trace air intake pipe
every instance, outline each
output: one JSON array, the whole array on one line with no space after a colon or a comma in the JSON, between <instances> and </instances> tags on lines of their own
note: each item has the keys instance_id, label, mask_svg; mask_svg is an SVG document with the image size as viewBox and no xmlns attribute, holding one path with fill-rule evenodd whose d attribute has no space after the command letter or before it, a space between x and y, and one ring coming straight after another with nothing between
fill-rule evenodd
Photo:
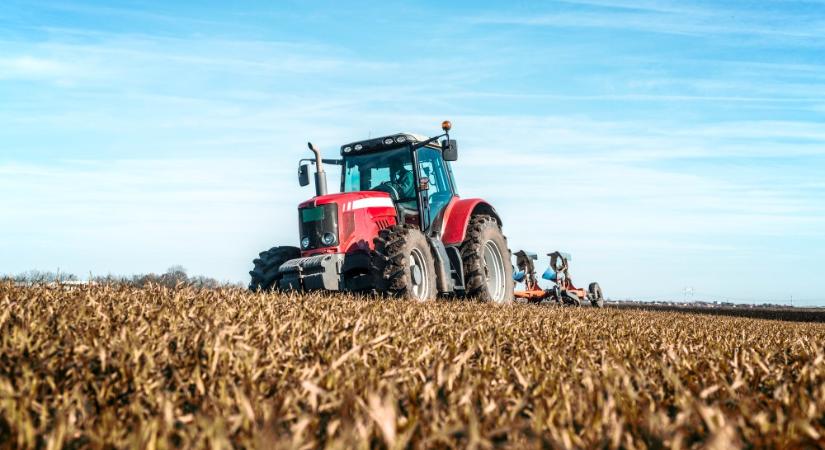
<instances>
[{"instance_id":1,"label":"air intake pipe","mask_svg":"<svg viewBox=\"0 0 825 450\"><path fill-rule=\"evenodd\" d=\"M314 153L316 162L316 172L314 175L315 179L316 195L319 196L327 194L327 190L326 175L324 171L323 165L323 161L319 150L310 142L308 142L308 148Z\"/></svg>"}]
</instances>

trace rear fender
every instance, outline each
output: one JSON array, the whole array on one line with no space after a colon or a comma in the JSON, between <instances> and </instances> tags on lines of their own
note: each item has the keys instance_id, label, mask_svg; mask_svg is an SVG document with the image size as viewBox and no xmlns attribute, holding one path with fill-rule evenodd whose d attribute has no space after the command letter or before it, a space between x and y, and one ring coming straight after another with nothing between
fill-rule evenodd
<instances>
[{"instance_id":1,"label":"rear fender","mask_svg":"<svg viewBox=\"0 0 825 450\"><path fill-rule=\"evenodd\" d=\"M457 245L464 241L468 224L473 215L483 214L493 216L501 226L502 221L493 207L487 202L481 199L462 199L454 198L445 209L442 233L442 240L445 245Z\"/></svg>"}]
</instances>

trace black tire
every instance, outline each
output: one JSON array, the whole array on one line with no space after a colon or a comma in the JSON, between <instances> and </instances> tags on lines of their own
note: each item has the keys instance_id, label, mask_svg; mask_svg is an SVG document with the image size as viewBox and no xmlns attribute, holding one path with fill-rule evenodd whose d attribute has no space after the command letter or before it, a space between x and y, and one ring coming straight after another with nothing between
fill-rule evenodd
<instances>
[{"instance_id":1,"label":"black tire","mask_svg":"<svg viewBox=\"0 0 825 450\"><path fill-rule=\"evenodd\" d=\"M283 263L289 260L300 257L300 251L298 248L289 246L282 246L280 247L274 247L269 250L260 253L258 258L253 261L254 266L253 270L249 272L251 279L249 286L249 290L253 291L264 290L262 291L277 290L280 277L278 270Z\"/></svg>"},{"instance_id":2,"label":"black tire","mask_svg":"<svg viewBox=\"0 0 825 450\"><path fill-rule=\"evenodd\" d=\"M597 282L592 282L588 288L589 298L593 306L599 308L604 308L604 300L602 290Z\"/></svg>"},{"instance_id":3,"label":"black tire","mask_svg":"<svg viewBox=\"0 0 825 450\"><path fill-rule=\"evenodd\" d=\"M466 295L484 301L492 301L500 303L508 302L513 300L514 281L512 277L513 270L510 251L507 245L507 241L496 219L488 215L475 215L470 219L465 238L460 247L460 252L463 264ZM494 264L501 262L500 272L495 268L489 268L485 258L485 251L489 251L494 256L497 252L499 260L493 259ZM499 272L500 277L497 282L491 278L492 270ZM491 243L492 247L485 249Z\"/></svg>"},{"instance_id":4,"label":"black tire","mask_svg":"<svg viewBox=\"0 0 825 450\"><path fill-rule=\"evenodd\" d=\"M396 225L379 231L379 236L374 239L375 249L372 260L372 269L378 276L378 289L390 295L402 298L420 301L434 299L437 294L437 281L435 267L435 259L426 237L421 231L408 225Z\"/></svg>"},{"instance_id":5,"label":"black tire","mask_svg":"<svg viewBox=\"0 0 825 450\"><path fill-rule=\"evenodd\" d=\"M576 307L581 306L581 300L578 295L572 292L566 291L562 291L562 300L563 304L569 305L576 306Z\"/></svg>"}]
</instances>

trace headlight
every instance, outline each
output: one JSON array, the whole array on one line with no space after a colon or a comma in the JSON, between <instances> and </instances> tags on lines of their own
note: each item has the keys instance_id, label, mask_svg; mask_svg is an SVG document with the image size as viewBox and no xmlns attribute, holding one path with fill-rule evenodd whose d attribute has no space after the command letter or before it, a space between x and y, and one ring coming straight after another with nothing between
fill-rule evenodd
<instances>
[{"instance_id":1,"label":"headlight","mask_svg":"<svg viewBox=\"0 0 825 450\"><path fill-rule=\"evenodd\" d=\"M394 140L391 138L387 138L384 140L384 144L389 145L394 143Z\"/></svg>"},{"instance_id":2,"label":"headlight","mask_svg":"<svg viewBox=\"0 0 825 450\"><path fill-rule=\"evenodd\" d=\"M310 244L310 240L309 237L304 237L303 239L302 237L301 244L302 248L306 249L308 248Z\"/></svg>"},{"instance_id":3,"label":"headlight","mask_svg":"<svg viewBox=\"0 0 825 450\"><path fill-rule=\"evenodd\" d=\"M328 246L333 244L335 241L335 237L332 233L328 232L322 236L322 240L323 244Z\"/></svg>"}]
</instances>

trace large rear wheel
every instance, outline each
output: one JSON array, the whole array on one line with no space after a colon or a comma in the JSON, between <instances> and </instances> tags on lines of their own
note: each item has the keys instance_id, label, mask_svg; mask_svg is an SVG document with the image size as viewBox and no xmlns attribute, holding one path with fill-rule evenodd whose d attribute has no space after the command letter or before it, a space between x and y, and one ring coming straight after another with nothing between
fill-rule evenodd
<instances>
[{"instance_id":1,"label":"large rear wheel","mask_svg":"<svg viewBox=\"0 0 825 450\"><path fill-rule=\"evenodd\" d=\"M474 297L484 301L491 301L499 303L509 302L513 299L514 282L512 276L512 268L510 251L505 237L496 219L488 215L477 215L472 217L468 225L465 239L460 248L464 270L465 285L467 296Z\"/></svg>"},{"instance_id":2,"label":"large rear wheel","mask_svg":"<svg viewBox=\"0 0 825 450\"><path fill-rule=\"evenodd\" d=\"M278 283L281 277L279 273L279 269L282 264L289 260L300 257L300 251L298 248L289 246L282 246L280 247L274 247L269 250L260 253L258 258L253 261L254 266L253 270L249 272L251 278L249 289L253 291L264 290L274 290L278 288Z\"/></svg>"},{"instance_id":3,"label":"large rear wheel","mask_svg":"<svg viewBox=\"0 0 825 450\"><path fill-rule=\"evenodd\" d=\"M409 225L397 225L380 231L379 236L374 239L375 251L373 258L373 269L379 276L379 289L391 295L403 298L422 301L436 298L437 293L435 263L429 243L423 233Z\"/></svg>"}]
</instances>

